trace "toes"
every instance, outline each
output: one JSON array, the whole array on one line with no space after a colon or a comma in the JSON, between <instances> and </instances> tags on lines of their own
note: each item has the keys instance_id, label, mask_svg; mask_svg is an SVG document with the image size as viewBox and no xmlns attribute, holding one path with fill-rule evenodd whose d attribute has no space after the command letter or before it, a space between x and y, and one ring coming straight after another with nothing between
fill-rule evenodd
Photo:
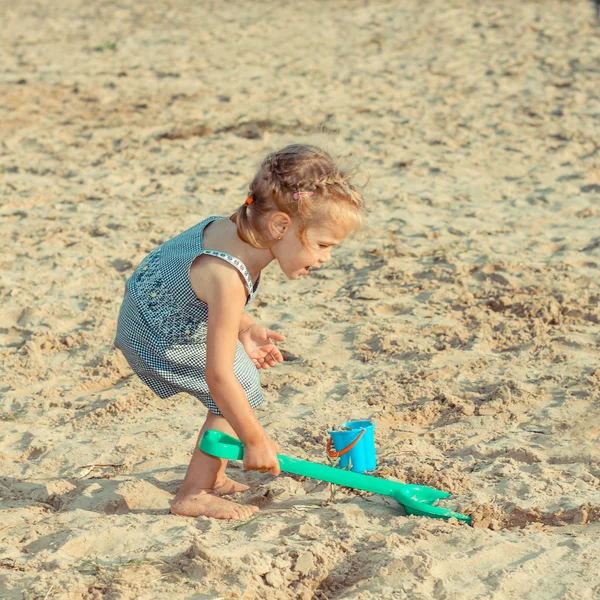
<instances>
[{"instance_id":1,"label":"toes","mask_svg":"<svg viewBox=\"0 0 600 600\"><path fill-rule=\"evenodd\" d=\"M231 518L238 520L247 520L251 518L258 510L258 508L254 506L235 505L235 516Z\"/></svg>"},{"instance_id":2,"label":"toes","mask_svg":"<svg viewBox=\"0 0 600 600\"><path fill-rule=\"evenodd\" d=\"M245 519L249 519L258 511L257 507L243 506L243 518ZM255 508L254 509L254 510L251 509Z\"/></svg>"},{"instance_id":3,"label":"toes","mask_svg":"<svg viewBox=\"0 0 600 600\"><path fill-rule=\"evenodd\" d=\"M258 512L258 507L246 506L246 511L249 519L251 517Z\"/></svg>"},{"instance_id":4,"label":"toes","mask_svg":"<svg viewBox=\"0 0 600 600\"><path fill-rule=\"evenodd\" d=\"M244 507L237 505L233 510L231 516L232 519L239 520L245 520L246 518L244 510L243 511Z\"/></svg>"}]
</instances>

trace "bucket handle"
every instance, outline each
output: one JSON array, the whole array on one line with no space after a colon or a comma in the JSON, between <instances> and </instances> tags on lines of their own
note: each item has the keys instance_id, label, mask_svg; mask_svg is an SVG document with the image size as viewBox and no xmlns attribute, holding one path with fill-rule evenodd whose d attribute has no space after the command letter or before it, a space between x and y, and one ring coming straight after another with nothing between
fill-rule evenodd
<instances>
[{"instance_id":1,"label":"bucket handle","mask_svg":"<svg viewBox=\"0 0 600 600\"><path fill-rule=\"evenodd\" d=\"M367 431L363 428L360 433L350 444L340 451L332 450L333 441L332 437L329 438L327 444L327 452L330 458L337 458L341 456L351 450L358 442L362 437L365 433Z\"/></svg>"}]
</instances>

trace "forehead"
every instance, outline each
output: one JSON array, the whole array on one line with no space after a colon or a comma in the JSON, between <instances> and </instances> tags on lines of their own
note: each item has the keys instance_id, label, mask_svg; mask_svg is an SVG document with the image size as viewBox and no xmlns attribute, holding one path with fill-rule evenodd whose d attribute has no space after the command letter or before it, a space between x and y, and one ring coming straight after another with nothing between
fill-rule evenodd
<instances>
[{"instance_id":1,"label":"forehead","mask_svg":"<svg viewBox=\"0 0 600 600\"><path fill-rule=\"evenodd\" d=\"M346 238L352 229L354 224L350 220L346 220L345 222L318 224L308 227L306 231L307 236L313 241L324 242L334 244L339 244Z\"/></svg>"}]
</instances>

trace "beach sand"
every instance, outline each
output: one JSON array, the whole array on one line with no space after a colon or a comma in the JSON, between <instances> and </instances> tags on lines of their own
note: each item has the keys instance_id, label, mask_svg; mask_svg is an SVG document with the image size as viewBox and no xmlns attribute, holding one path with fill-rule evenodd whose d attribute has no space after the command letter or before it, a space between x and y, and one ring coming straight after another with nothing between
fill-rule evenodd
<instances>
[{"instance_id":1,"label":"beach sand","mask_svg":"<svg viewBox=\"0 0 600 600\"><path fill-rule=\"evenodd\" d=\"M354 599L591 599L600 597L600 28L587 1L406 2L80 2L46 3L8 0L2 4L0 115L1 272L0 597L4 599ZM375 420L379 476L438 487L453 493L442 505L471 515L475 526L405 515L396 501L283 474L277 479L231 466L230 475L251 487L237 499L262 507L250 523L183 518L169 514L169 502L181 481L206 410L190 396L159 400L135 377L112 343L125 280L149 250L212 214L230 214L243 201L248 184L264 154L293 141L318 143L358 169L357 180L369 202L365 231L335 251L332 263L303 281L287 282L275 265L268 268L251 314L263 324L282 330L289 360L262 375L266 398L258 416L286 455L324 462L328 428L354 418Z\"/></svg>"}]
</instances>

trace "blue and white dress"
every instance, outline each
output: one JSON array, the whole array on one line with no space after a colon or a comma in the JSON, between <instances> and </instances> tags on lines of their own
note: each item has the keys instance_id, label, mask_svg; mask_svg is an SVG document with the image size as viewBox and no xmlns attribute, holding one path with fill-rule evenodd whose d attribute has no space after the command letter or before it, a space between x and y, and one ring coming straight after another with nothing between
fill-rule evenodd
<instances>
[{"instance_id":1,"label":"blue and white dress","mask_svg":"<svg viewBox=\"0 0 600 600\"><path fill-rule=\"evenodd\" d=\"M222 415L211 396L206 380L206 348L208 317L208 306L195 295L189 280L189 272L194 259L201 255L210 255L223 259L239 270L246 283L249 293L246 305L248 307L256 295L260 279L260 274L254 285L246 266L237 258L226 253L203 249L203 232L207 225L224 217L212 216L153 250L141 263L127 281L125 293L119 316L115 344L123 353L134 372L161 398L167 398L181 392L186 392L195 396L214 414ZM234 372L245 392L251 406L255 408L264 401L258 370L238 340L234 364Z\"/></svg>"}]
</instances>

